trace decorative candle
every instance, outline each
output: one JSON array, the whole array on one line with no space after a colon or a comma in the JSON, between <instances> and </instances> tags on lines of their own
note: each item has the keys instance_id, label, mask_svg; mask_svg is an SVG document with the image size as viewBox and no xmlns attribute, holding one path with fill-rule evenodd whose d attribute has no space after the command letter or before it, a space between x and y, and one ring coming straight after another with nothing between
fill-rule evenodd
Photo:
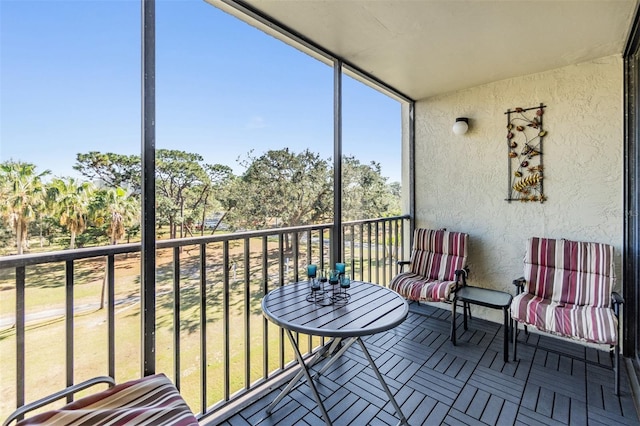
<instances>
[{"instance_id":1,"label":"decorative candle","mask_svg":"<svg viewBox=\"0 0 640 426\"><path fill-rule=\"evenodd\" d=\"M346 269L346 267L345 263L336 263L336 269L340 274L344 274Z\"/></svg>"},{"instance_id":2,"label":"decorative candle","mask_svg":"<svg viewBox=\"0 0 640 426\"><path fill-rule=\"evenodd\" d=\"M307 274L309 278L314 278L316 277L317 267L315 264L309 264L307 267Z\"/></svg>"}]
</instances>

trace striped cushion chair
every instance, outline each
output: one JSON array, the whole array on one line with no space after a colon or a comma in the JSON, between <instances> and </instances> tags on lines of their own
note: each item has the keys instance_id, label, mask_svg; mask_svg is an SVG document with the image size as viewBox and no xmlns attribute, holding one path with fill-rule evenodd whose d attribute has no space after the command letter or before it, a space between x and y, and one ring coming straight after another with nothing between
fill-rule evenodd
<instances>
[{"instance_id":1,"label":"striped cushion chair","mask_svg":"<svg viewBox=\"0 0 640 426\"><path fill-rule=\"evenodd\" d=\"M389 287L407 299L414 301L449 301L449 295L456 285L466 285L466 272L465 268L467 257L468 235L464 233L441 230L416 229L414 233L413 244L410 261L406 262L397 262L401 265L409 264L409 270L398 274L390 282Z\"/></svg>"},{"instance_id":2,"label":"striped cushion chair","mask_svg":"<svg viewBox=\"0 0 640 426\"><path fill-rule=\"evenodd\" d=\"M174 385L164 374L156 374L116 385L108 389L77 400L59 409L47 411L19 421L16 426L35 425L138 425L198 426L199 423ZM92 379L37 401L14 412L2 425L7 425L28 412L98 383L106 383L113 384L113 379L106 376Z\"/></svg>"},{"instance_id":3,"label":"striped cushion chair","mask_svg":"<svg viewBox=\"0 0 640 426\"><path fill-rule=\"evenodd\" d=\"M615 380L615 393L619 394L619 328L618 323L619 305L624 302L619 295L612 291L615 283L614 262L614 250L611 245L599 243L570 241L563 239L550 239L534 237L528 240L524 263L524 277L514 281L519 293L512 301L511 310L512 318L526 326L531 325L542 331L587 342L608 345L615 356L614 360ZM516 334L514 331L514 361L516 354Z\"/></svg>"}]
</instances>

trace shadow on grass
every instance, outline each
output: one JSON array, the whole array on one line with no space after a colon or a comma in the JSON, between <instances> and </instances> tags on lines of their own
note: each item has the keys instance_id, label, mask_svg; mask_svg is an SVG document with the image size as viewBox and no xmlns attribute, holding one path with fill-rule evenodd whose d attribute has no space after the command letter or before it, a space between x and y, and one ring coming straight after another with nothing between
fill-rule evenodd
<instances>
[{"instance_id":1,"label":"shadow on grass","mask_svg":"<svg viewBox=\"0 0 640 426\"><path fill-rule=\"evenodd\" d=\"M261 315L261 300L264 295L262 255L249 258L248 307L245 301L246 288L244 255L229 255L229 285L228 289L229 305L229 315L233 317L242 317L248 308L249 315ZM180 330L189 333L199 332L201 325L201 305L203 296L201 290L201 264L199 254L191 255L185 250L187 256L181 256L179 264L180 268ZM223 320L224 274L222 254L215 253L207 256L205 293L206 319L207 323L214 323ZM158 309L172 314L157 318L157 327L173 329L174 289L174 267L173 260L157 267L156 274L157 294L158 298L157 303ZM279 263L280 255L277 247L268 251L267 261L268 291L279 286ZM292 270L285 279L284 283L292 281L294 275ZM306 255L300 255L300 259L306 259Z\"/></svg>"},{"instance_id":2,"label":"shadow on grass","mask_svg":"<svg viewBox=\"0 0 640 426\"><path fill-rule=\"evenodd\" d=\"M26 287L33 289L54 289L64 287L66 282L66 266L65 262L55 262L42 264L26 267L26 276L25 281ZM101 279L104 275L105 267L105 263L104 259L95 258L97 259L80 260L73 263L73 279L75 284L79 285ZM11 270L5 269L0 277L0 288L7 290L15 289L15 270ZM123 265L123 267L129 267L129 265Z\"/></svg>"},{"instance_id":3,"label":"shadow on grass","mask_svg":"<svg viewBox=\"0 0 640 426\"><path fill-rule=\"evenodd\" d=\"M180 321L180 330L191 334L200 330L201 304L204 296L207 324L222 321L224 313L224 258L225 254L220 243L206 246L206 283L203 297L201 293L201 249L197 246L189 246L180 251L177 263L172 250L159 250L156 259L156 298L158 317L156 326L166 329L173 329L174 295L174 263L179 265ZM227 262L229 315L233 318L241 318L245 315L261 316L261 300L266 292L278 287L281 282L286 284L295 280L296 276L300 279L306 279L305 269L307 254L304 246L299 247L298 264L293 266L293 251L285 249L281 254L279 244L269 242L266 255L266 265L263 264L262 247L257 247L254 241L249 243L249 257L245 259L245 243L232 244L229 248ZM116 256L116 303L139 302L141 286L140 267L140 256ZM30 288L59 288L65 286L65 262L37 265L28 271L27 282ZM90 283L101 286L106 265L105 258L94 258L74 262L74 284L79 285ZM286 259L288 265L282 267L285 275L281 278L281 259ZM362 271L366 267L356 260L353 265ZM376 268L377 263L374 259L366 268ZM4 287L9 284L3 279L0 283ZM328 256L328 246L322 256ZM135 310L128 315L140 315ZM320 254L313 252L314 259Z\"/></svg>"},{"instance_id":4,"label":"shadow on grass","mask_svg":"<svg viewBox=\"0 0 640 426\"><path fill-rule=\"evenodd\" d=\"M61 323L65 321L65 315L61 314L53 317L50 317L45 320L39 321L35 321L29 324L25 328L25 332L28 332L48 327L55 324ZM0 330L0 342L8 338L15 338L16 332L15 323L13 326ZM88 310L74 314L74 318L89 316L99 312L101 309L88 309Z\"/></svg>"}]
</instances>

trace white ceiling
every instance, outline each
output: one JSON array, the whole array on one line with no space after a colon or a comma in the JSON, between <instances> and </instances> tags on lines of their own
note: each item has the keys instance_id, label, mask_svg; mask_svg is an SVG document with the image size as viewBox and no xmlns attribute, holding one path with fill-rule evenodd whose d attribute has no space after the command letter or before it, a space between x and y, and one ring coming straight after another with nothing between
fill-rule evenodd
<instances>
[{"instance_id":1,"label":"white ceiling","mask_svg":"<svg viewBox=\"0 0 640 426\"><path fill-rule=\"evenodd\" d=\"M516 76L539 72L615 54L622 53L638 0L353 0L245 0L251 6L399 91L416 100ZM250 22L249 18L233 13Z\"/></svg>"}]
</instances>

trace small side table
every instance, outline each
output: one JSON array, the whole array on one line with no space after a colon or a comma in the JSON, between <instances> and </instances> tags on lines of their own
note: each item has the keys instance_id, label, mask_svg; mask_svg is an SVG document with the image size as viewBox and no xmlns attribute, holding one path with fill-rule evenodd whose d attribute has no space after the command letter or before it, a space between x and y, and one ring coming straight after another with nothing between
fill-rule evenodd
<instances>
[{"instance_id":1,"label":"small side table","mask_svg":"<svg viewBox=\"0 0 640 426\"><path fill-rule=\"evenodd\" d=\"M502 309L504 318L504 362L508 362L509 326L509 312L512 299L512 295L508 293L501 291L470 286L463 286L454 293L454 298L452 304L452 317L451 342L456 346L456 306L458 301L463 302L464 320L464 329L467 330L467 305L474 304L495 309Z\"/></svg>"}]
</instances>

